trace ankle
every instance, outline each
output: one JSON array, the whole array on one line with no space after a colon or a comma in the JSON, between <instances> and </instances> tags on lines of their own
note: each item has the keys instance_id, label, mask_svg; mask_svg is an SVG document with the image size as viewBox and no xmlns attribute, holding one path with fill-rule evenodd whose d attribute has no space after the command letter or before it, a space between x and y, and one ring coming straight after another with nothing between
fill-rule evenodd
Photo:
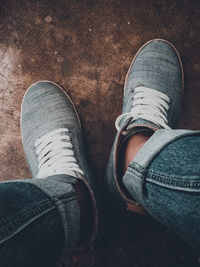
<instances>
[{"instance_id":1,"label":"ankle","mask_svg":"<svg viewBox=\"0 0 200 267\"><path fill-rule=\"evenodd\" d=\"M123 169L124 173L125 173L130 163L131 162L133 161L136 155L142 147L148 140L151 136L152 136L153 132L140 132L135 134L129 138L124 146L123 151L123 159L124 157Z\"/></svg>"}]
</instances>

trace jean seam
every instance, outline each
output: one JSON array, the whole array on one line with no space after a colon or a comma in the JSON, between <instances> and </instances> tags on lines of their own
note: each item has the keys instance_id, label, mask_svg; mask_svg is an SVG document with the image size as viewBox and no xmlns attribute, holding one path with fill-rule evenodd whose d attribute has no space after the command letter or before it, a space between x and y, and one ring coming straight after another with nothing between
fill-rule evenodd
<instances>
[{"instance_id":1,"label":"jean seam","mask_svg":"<svg viewBox=\"0 0 200 267\"><path fill-rule=\"evenodd\" d=\"M148 174L153 175L160 177L165 176L167 180L168 179L172 178L175 179L179 181L181 179L183 181L185 180L181 178L183 177L183 176L174 175L169 175L165 173L159 173L153 170L149 170L148 173ZM200 176L194 175L193 176L189 176L191 180L191 178L195 179L193 178L198 178L200 181ZM186 177L188 176L184 176L185 177Z\"/></svg>"},{"instance_id":2,"label":"jean seam","mask_svg":"<svg viewBox=\"0 0 200 267\"><path fill-rule=\"evenodd\" d=\"M186 181L181 178L183 177L171 175L171 176L165 174L157 173L156 172L151 170L151 171L148 172L146 180L152 181L153 180L157 181L164 184L165 185L167 185L182 186L183 188L188 187L200 187L200 181L191 181L191 177L190 176L190 181ZM200 180L200 177L199 178Z\"/></svg>"},{"instance_id":3,"label":"jean seam","mask_svg":"<svg viewBox=\"0 0 200 267\"><path fill-rule=\"evenodd\" d=\"M51 207L45 210L41 213L34 217L35 218L30 219L20 227L16 230L11 233L6 237L2 237L0 241L0 244L2 244L6 241L7 241L18 233L24 229L33 222L42 216L50 212L55 209L55 207Z\"/></svg>"},{"instance_id":4,"label":"jean seam","mask_svg":"<svg viewBox=\"0 0 200 267\"><path fill-rule=\"evenodd\" d=\"M128 168L131 172L132 168L134 170L138 172L138 173L142 173L143 174L146 170L146 168L145 168L139 164L135 162L131 162Z\"/></svg>"},{"instance_id":5,"label":"jean seam","mask_svg":"<svg viewBox=\"0 0 200 267\"><path fill-rule=\"evenodd\" d=\"M141 170L137 170L139 169L133 167L133 166L130 167L132 168L128 167L128 172L129 172L138 176L141 178L145 176L144 175L146 171L145 169Z\"/></svg>"},{"instance_id":6,"label":"jean seam","mask_svg":"<svg viewBox=\"0 0 200 267\"><path fill-rule=\"evenodd\" d=\"M63 204L67 204L77 200L77 199L75 196L74 198L68 199L59 199L55 200L55 204L58 206L62 205Z\"/></svg>"},{"instance_id":7,"label":"jean seam","mask_svg":"<svg viewBox=\"0 0 200 267\"><path fill-rule=\"evenodd\" d=\"M28 217L25 221L27 221L20 224L24 225L28 224L29 221L33 221L30 218L34 216L36 216L36 217L40 214L41 214L47 210L49 210L51 207L51 210L55 208L55 205L53 208L52 205L48 205L51 203L46 203L46 204L41 207L42 206L37 207L39 206L32 207L31 210L29 210L25 212L19 216L14 220L13 220L7 224L4 228L1 228L0 233L1 238L4 238L5 235L8 235L9 231L11 233L13 230L15 233L15 229L20 226L17 223L18 220L19 222L19 219L25 216ZM9 228L11 229L8 229Z\"/></svg>"},{"instance_id":8,"label":"jean seam","mask_svg":"<svg viewBox=\"0 0 200 267\"><path fill-rule=\"evenodd\" d=\"M33 210L36 206L38 212L39 211L43 210L43 209L48 207L49 205L49 200L48 203L45 199L45 201L43 200L39 202L40 207L39 205L38 207L38 201L37 203L37 207L36 205L32 205L32 206L31 210L29 210L23 213L24 214L17 215L19 216L15 219L10 218L9 221L13 221L12 222L17 220L19 218L23 217L27 214L34 212L35 211ZM2 223L7 223L6 220ZM14 216L12 217L17 217L15 216ZM40 206L43 205L42 207Z\"/></svg>"},{"instance_id":9,"label":"jean seam","mask_svg":"<svg viewBox=\"0 0 200 267\"><path fill-rule=\"evenodd\" d=\"M61 201L65 201L65 200L69 202L74 199L76 199L76 193L74 192L69 192L71 193L67 192L69 193L64 194L60 196L61 195L56 195L51 198L55 201L53 202Z\"/></svg>"}]
</instances>

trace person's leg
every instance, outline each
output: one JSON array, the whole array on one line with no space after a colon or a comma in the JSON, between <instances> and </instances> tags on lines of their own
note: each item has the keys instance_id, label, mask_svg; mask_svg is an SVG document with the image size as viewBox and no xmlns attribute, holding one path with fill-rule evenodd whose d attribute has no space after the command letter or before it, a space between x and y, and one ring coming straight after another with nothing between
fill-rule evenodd
<instances>
[{"instance_id":1,"label":"person's leg","mask_svg":"<svg viewBox=\"0 0 200 267\"><path fill-rule=\"evenodd\" d=\"M57 260L62 251L63 255L81 251L90 245L94 240L97 232L98 224L98 218L96 202L94 195L95 188L93 178L85 156L82 133L78 116L73 104L70 99L60 87L52 82L42 81L34 84L29 88L25 95L22 103L21 122L21 130L23 146L33 179L28 179L4 182L0 186L0 191L2 191L3 204L0 210L0 245L3 249L0 252L0 256L5 262L4 266L51 266ZM14 250L15 244L19 249ZM9 207L8 211L5 206Z\"/></svg>"},{"instance_id":2,"label":"person's leg","mask_svg":"<svg viewBox=\"0 0 200 267\"><path fill-rule=\"evenodd\" d=\"M53 200L47 195L32 184L21 182L8 182L0 184L0 265L3 266L26 267L30 266L34 267L55 266L58 259L64 247L64 231L60 215Z\"/></svg>"},{"instance_id":3,"label":"person's leg","mask_svg":"<svg viewBox=\"0 0 200 267\"><path fill-rule=\"evenodd\" d=\"M129 165L134 159L137 153L148 140L152 134L153 133L144 132L140 132L142 133L137 133L129 138L123 148L124 153L122 152L121 151L121 156L124 160L123 165L123 172L125 173Z\"/></svg>"},{"instance_id":4,"label":"person's leg","mask_svg":"<svg viewBox=\"0 0 200 267\"><path fill-rule=\"evenodd\" d=\"M140 48L133 60L126 77L124 89L124 93L122 114L117 118L115 123L117 131L110 157L106 173L105 182L110 194L125 208L140 213L145 213L144 209L138 205L138 203L132 199L128 193L126 188L123 183L122 179L124 172L124 162L142 147L143 142L133 149L126 150L127 144L136 142L129 138L135 135L133 138L141 139L139 132L143 134L142 140L137 140L140 142L146 141L154 132L160 129L165 129L174 128L180 114L183 86L183 72L181 60L175 48L168 41L156 39L148 42ZM136 145L130 144L131 148Z\"/></svg>"},{"instance_id":5,"label":"person's leg","mask_svg":"<svg viewBox=\"0 0 200 267\"><path fill-rule=\"evenodd\" d=\"M158 140L155 135L148 141L145 144L136 155L134 160L130 163L127 171L123 178L124 184L133 198L140 202L140 200L135 192L135 187L136 179L144 179L143 186L143 196L142 205L152 216L176 232L199 253L200 243L200 211L199 207L200 199L200 149L200 135L181 137L165 145L160 151L155 153L146 166L145 164L144 153L148 157L151 153L149 151L152 146L157 147L156 143ZM167 135L167 133L163 132L163 137ZM134 171L135 175L132 174Z\"/></svg>"},{"instance_id":6,"label":"person's leg","mask_svg":"<svg viewBox=\"0 0 200 267\"><path fill-rule=\"evenodd\" d=\"M200 197L200 189L199 168L200 156L197 150L200 137L195 137L199 132L184 130L170 130L176 126L176 122L180 112L183 84L183 70L179 55L174 47L164 40L153 40L144 45L139 51L133 61L127 74L124 92L123 109L122 114L117 118L116 123L117 133L111 153L106 173L106 185L111 195L120 203L123 208L139 213L145 213L145 211L153 215L157 219L177 232L191 245L197 250L199 250L200 242L199 235L200 237L200 212L196 211Z\"/></svg>"},{"instance_id":7,"label":"person's leg","mask_svg":"<svg viewBox=\"0 0 200 267\"><path fill-rule=\"evenodd\" d=\"M43 182L37 179L3 182L0 185L0 263L4 266L13 266L17 267L28 266L55 266L65 247L65 252L69 254L86 242L90 235L92 227L91 215L92 209L89 194L83 183L70 177L57 175L47 178ZM60 210L64 208L65 217L63 221ZM54 188L54 192L51 191L50 187ZM69 180L68 184L63 180ZM67 226L67 232L63 230ZM67 225L63 225L64 220Z\"/></svg>"}]
</instances>

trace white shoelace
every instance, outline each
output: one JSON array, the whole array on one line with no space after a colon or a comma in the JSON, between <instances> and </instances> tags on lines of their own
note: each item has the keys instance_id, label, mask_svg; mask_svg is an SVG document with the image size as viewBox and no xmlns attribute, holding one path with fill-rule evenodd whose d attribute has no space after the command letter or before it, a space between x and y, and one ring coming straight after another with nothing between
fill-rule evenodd
<instances>
[{"instance_id":1,"label":"white shoelace","mask_svg":"<svg viewBox=\"0 0 200 267\"><path fill-rule=\"evenodd\" d=\"M74 176L77 176L76 172L77 172L83 175L83 171L80 168L75 157L71 140L68 128L60 128L47 134L36 140L35 144L36 154L38 158L38 163L39 163L38 167L39 171L36 178L45 178L45 177L57 174L66 174Z\"/></svg>"},{"instance_id":2,"label":"white shoelace","mask_svg":"<svg viewBox=\"0 0 200 267\"><path fill-rule=\"evenodd\" d=\"M160 127L167 129L171 129L168 125L167 112L169 108L170 98L165 94L150 88L144 87L141 86L136 88L133 93L133 100L131 110L130 112L122 114L116 119L115 124L117 131L121 130L120 129L120 123L124 121L124 123L132 118L131 122L138 119L144 119L153 123Z\"/></svg>"}]
</instances>

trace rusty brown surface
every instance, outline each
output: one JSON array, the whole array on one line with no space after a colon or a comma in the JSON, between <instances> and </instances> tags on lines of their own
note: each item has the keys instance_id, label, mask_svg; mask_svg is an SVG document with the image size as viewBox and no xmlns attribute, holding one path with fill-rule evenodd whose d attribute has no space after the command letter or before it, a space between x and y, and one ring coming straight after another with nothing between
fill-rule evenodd
<instances>
[{"instance_id":1,"label":"rusty brown surface","mask_svg":"<svg viewBox=\"0 0 200 267\"><path fill-rule=\"evenodd\" d=\"M18 179L31 176L23 152L20 136L20 107L23 96L27 88L34 82L38 80L51 80L62 86L71 97L77 108L81 118L90 162L94 171L96 179L101 181L105 168L115 131L114 126L114 120L121 110L124 78L132 58L142 44L153 38L164 38L173 43L179 51L183 62L185 73L185 86L182 117L179 126L183 128L200 129L200 96L199 92L200 76L200 56L199 52L200 38L199 34L200 24L200 1L196 0L122 0L98 1L91 0L73 1L65 0L46 0L35 1L0 0L0 7L0 147L0 176L2 180ZM117 227L117 232L111 235L107 234L106 239L95 248L92 256L83 261L79 266L195 266L193 254L174 234L168 234L167 230L149 219L123 215L124 220ZM70 261L61 266L71 265Z\"/></svg>"}]
</instances>

